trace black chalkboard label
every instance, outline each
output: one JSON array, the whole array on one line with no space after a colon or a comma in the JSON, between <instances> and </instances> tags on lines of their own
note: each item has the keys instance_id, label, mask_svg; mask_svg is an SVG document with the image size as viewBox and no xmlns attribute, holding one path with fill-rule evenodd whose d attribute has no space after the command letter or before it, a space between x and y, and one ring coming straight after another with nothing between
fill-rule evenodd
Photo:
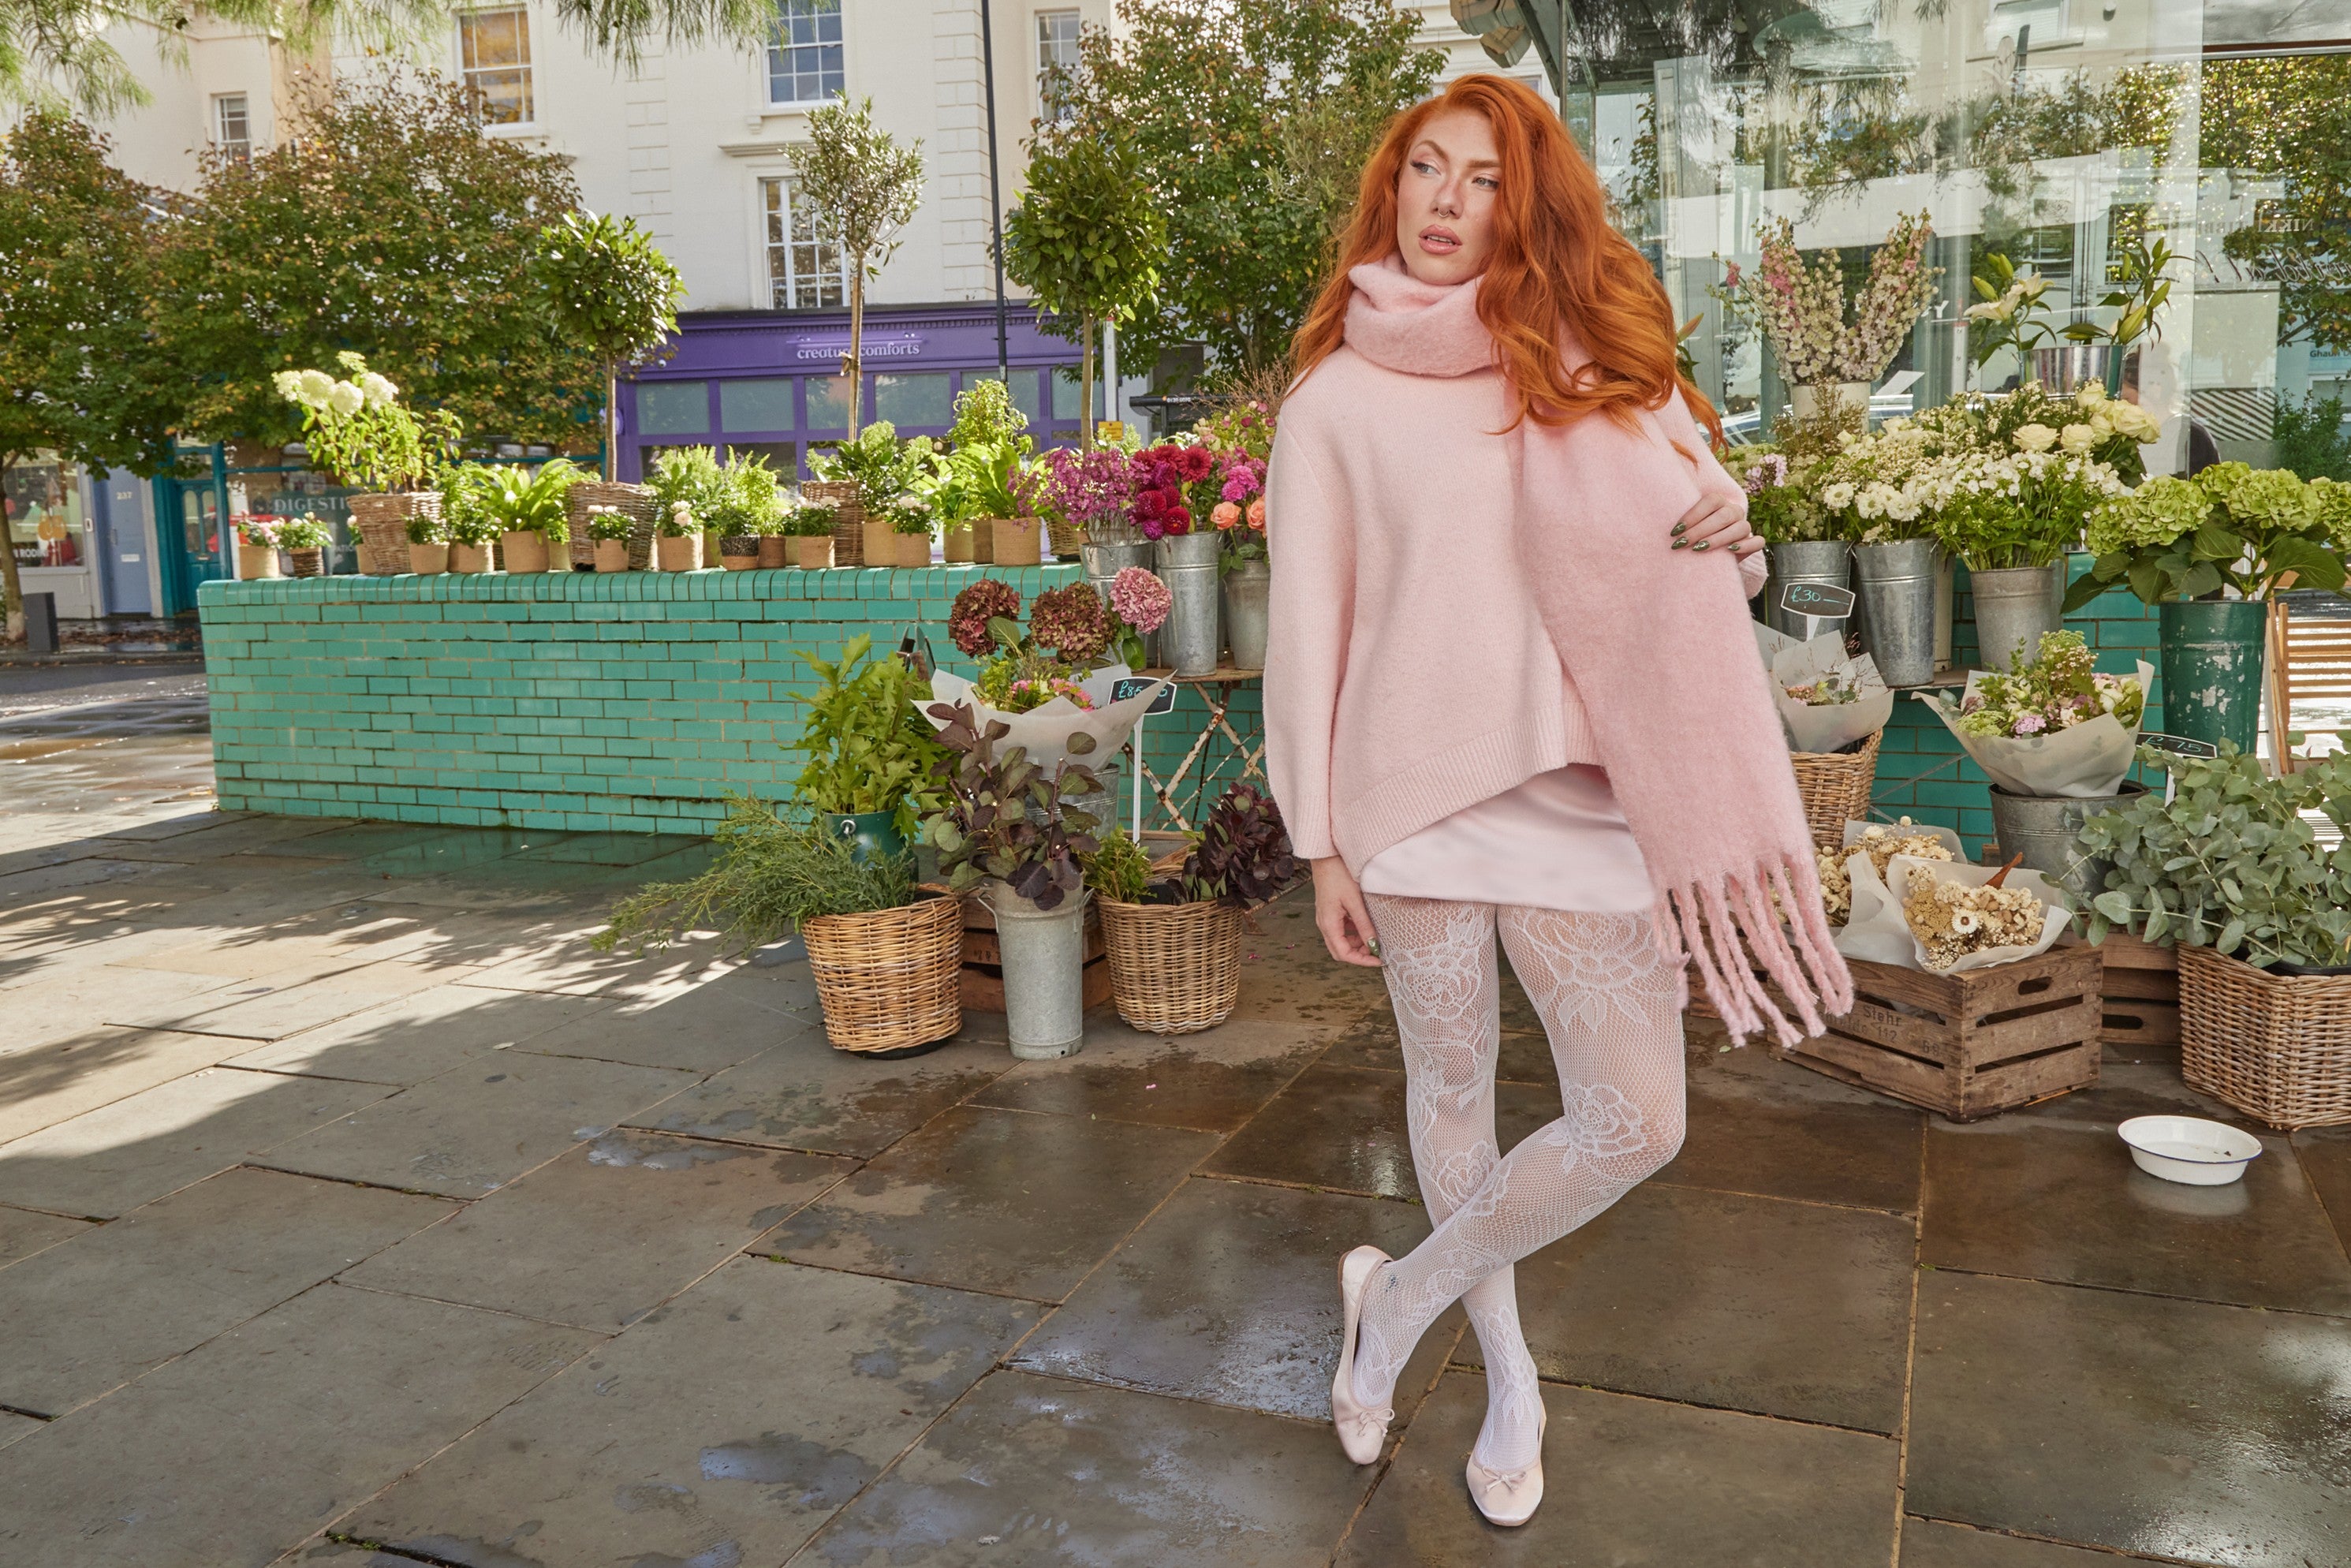
<instances>
[{"instance_id":1,"label":"black chalkboard label","mask_svg":"<svg viewBox=\"0 0 2351 1568\"><path fill-rule=\"evenodd\" d=\"M1162 685L1157 679L1150 677L1127 677L1114 680L1112 695L1113 702L1127 700L1156 685L1160 687L1155 698L1144 710L1145 715L1158 715L1173 711L1176 689L1172 684Z\"/></svg>"},{"instance_id":2,"label":"black chalkboard label","mask_svg":"<svg viewBox=\"0 0 2351 1568\"><path fill-rule=\"evenodd\" d=\"M1852 591L1828 584L1798 581L1786 584L1781 592L1781 607L1786 613L1819 619L1842 619L1851 616L1856 601Z\"/></svg>"},{"instance_id":3,"label":"black chalkboard label","mask_svg":"<svg viewBox=\"0 0 2351 1568\"><path fill-rule=\"evenodd\" d=\"M2219 756L2217 747L2211 743L2158 732L2142 731L2138 737L2140 744L2187 758L2213 758Z\"/></svg>"}]
</instances>

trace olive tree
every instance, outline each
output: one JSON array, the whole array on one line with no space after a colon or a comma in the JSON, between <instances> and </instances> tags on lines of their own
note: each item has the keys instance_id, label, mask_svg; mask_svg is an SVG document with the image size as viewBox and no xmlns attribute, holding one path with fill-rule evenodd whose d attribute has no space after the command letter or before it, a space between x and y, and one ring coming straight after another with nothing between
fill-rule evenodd
<instances>
[{"instance_id":1,"label":"olive tree","mask_svg":"<svg viewBox=\"0 0 2351 1568\"><path fill-rule=\"evenodd\" d=\"M546 306L562 336L594 353L602 371L604 476L611 479L617 452L616 385L620 369L656 358L676 326L675 309L684 289L676 268L634 220L572 212L540 232L534 266L546 296Z\"/></svg>"}]
</instances>

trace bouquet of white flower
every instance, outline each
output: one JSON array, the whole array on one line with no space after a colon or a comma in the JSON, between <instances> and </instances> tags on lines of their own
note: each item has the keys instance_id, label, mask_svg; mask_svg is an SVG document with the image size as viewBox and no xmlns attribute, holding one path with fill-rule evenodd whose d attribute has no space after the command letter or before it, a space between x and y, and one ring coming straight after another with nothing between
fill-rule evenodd
<instances>
[{"instance_id":1,"label":"bouquet of white flower","mask_svg":"<svg viewBox=\"0 0 2351 1568\"><path fill-rule=\"evenodd\" d=\"M2115 795L2132 763L2154 668L2141 661L2135 675L2100 674L2080 632L2060 632L2043 634L2035 660L2027 664L2020 649L2007 673L1974 671L1956 708L1926 692L1915 694L1935 709L1972 759L2003 790L2022 796L2095 799Z\"/></svg>"}]
</instances>

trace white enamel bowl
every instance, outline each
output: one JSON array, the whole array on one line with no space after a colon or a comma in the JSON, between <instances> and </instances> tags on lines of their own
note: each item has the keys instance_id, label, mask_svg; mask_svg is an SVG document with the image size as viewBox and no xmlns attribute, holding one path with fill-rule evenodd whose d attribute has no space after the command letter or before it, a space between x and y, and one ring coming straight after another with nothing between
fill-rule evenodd
<instances>
[{"instance_id":1,"label":"white enamel bowl","mask_svg":"<svg viewBox=\"0 0 2351 1568\"><path fill-rule=\"evenodd\" d=\"M2262 1145L2252 1134L2212 1121L2177 1115L2146 1115L2125 1121L2116 1129L2139 1168L2152 1176L2179 1184L2219 1186L2239 1181L2251 1160L2262 1153Z\"/></svg>"}]
</instances>

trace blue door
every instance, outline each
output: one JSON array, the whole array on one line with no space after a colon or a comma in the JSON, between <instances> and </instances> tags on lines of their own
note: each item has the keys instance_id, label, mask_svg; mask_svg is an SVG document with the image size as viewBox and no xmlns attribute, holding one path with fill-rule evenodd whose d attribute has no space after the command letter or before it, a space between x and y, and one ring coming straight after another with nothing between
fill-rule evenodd
<instances>
[{"instance_id":1,"label":"blue door","mask_svg":"<svg viewBox=\"0 0 2351 1568\"><path fill-rule=\"evenodd\" d=\"M99 566L103 574L104 607L109 614L153 614L149 572L152 546L146 511L147 484L125 470L108 475L93 475L94 523Z\"/></svg>"}]
</instances>

